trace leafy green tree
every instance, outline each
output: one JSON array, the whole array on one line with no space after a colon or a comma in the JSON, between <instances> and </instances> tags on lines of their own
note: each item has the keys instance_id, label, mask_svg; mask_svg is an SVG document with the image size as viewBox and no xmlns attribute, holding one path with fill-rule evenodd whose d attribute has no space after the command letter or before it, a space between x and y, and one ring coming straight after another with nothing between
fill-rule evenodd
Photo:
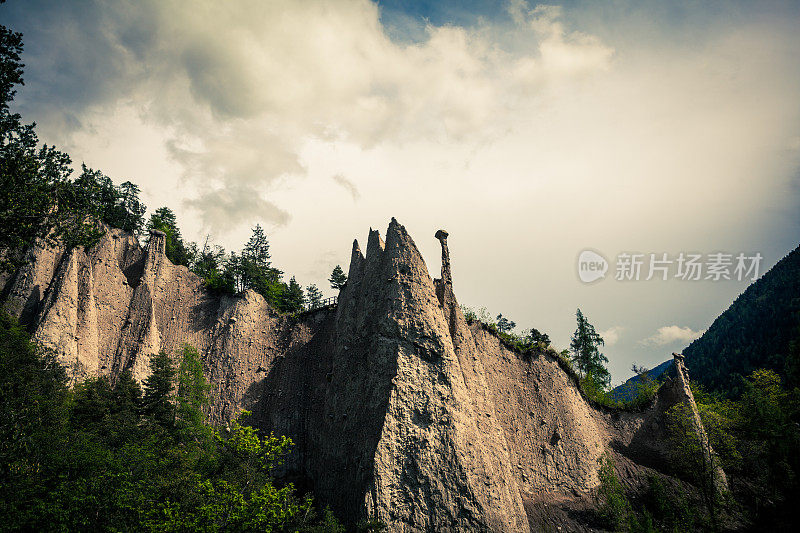
<instances>
[{"instance_id":1,"label":"leafy green tree","mask_svg":"<svg viewBox=\"0 0 800 533\"><path fill-rule=\"evenodd\" d=\"M216 274L218 274L225 259L226 255L224 248L218 245L213 247L209 242L209 237L207 236L202 248L198 248L197 243L192 242L187 245L187 249L190 257L190 262L189 269L203 279L207 279Z\"/></svg>"},{"instance_id":2,"label":"leafy green tree","mask_svg":"<svg viewBox=\"0 0 800 533\"><path fill-rule=\"evenodd\" d=\"M149 530L166 531L285 531L298 530L309 524L312 503L310 498L300 499L295 496L294 487L290 484L279 488L275 486L270 476L270 471L281 462L292 443L287 437L260 437L254 428L241 424L241 419L250 414L244 411L227 432L215 432L217 463L217 474L212 478L204 477L196 480L192 487L193 497L182 501L169 496L151 510L146 522Z\"/></svg>"},{"instance_id":3,"label":"leafy green tree","mask_svg":"<svg viewBox=\"0 0 800 533\"><path fill-rule=\"evenodd\" d=\"M323 297L322 293L314 283L306 287L306 295L305 300L308 308L313 309L321 306Z\"/></svg>"},{"instance_id":4,"label":"leafy green tree","mask_svg":"<svg viewBox=\"0 0 800 533\"><path fill-rule=\"evenodd\" d=\"M604 388L610 384L610 374L605 366L608 360L598 349L604 344L602 337L596 332L594 327L586 318L579 308L576 313L577 321L577 328L572 337L570 345L572 353L572 361L581 377L589 376Z\"/></svg>"},{"instance_id":5,"label":"leafy green tree","mask_svg":"<svg viewBox=\"0 0 800 533\"><path fill-rule=\"evenodd\" d=\"M140 233L143 225L143 216L146 208L138 199L139 187L130 182L126 182L117 188L111 179L100 171L92 169L83 164L82 172L73 185L74 193L72 199L72 203L69 207L74 217L85 220L101 221L110 226L122 229L136 234ZM84 241L78 244L91 244Z\"/></svg>"},{"instance_id":6,"label":"leafy green tree","mask_svg":"<svg viewBox=\"0 0 800 533\"><path fill-rule=\"evenodd\" d=\"M683 402L671 408L667 413L667 420L671 465L680 474L684 476L694 484L699 489L715 530L718 529L719 511L722 501L721 496L717 490L715 482L718 467L721 466L717 455L710 456L705 452L709 442L714 449L714 442L710 435L707 443L698 436L693 423L693 414L689 405ZM704 427L708 434L711 426L705 427L708 417L702 417Z\"/></svg>"},{"instance_id":7,"label":"leafy green tree","mask_svg":"<svg viewBox=\"0 0 800 533\"><path fill-rule=\"evenodd\" d=\"M784 366L784 372L786 376L786 382L788 387L792 388L796 388L800 387L800 325L795 327L794 338L789 344L788 353Z\"/></svg>"},{"instance_id":8,"label":"leafy green tree","mask_svg":"<svg viewBox=\"0 0 800 533\"><path fill-rule=\"evenodd\" d=\"M599 459L600 467L598 474L600 482L596 497L598 515L605 525L613 531L630 531L631 522L634 517L632 506L616 474L614 463L606 454Z\"/></svg>"},{"instance_id":9,"label":"leafy green tree","mask_svg":"<svg viewBox=\"0 0 800 533\"><path fill-rule=\"evenodd\" d=\"M15 85L24 85L23 76L23 66L20 55L23 49L22 38L22 34L11 30L4 26L0 26L0 110L7 110L9 105L16 93Z\"/></svg>"},{"instance_id":10,"label":"leafy green tree","mask_svg":"<svg viewBox=\"0 0 800 533\"><path fill-rule=\"evenodd\" d=\"M235 293L235 280L232 272L224 268L227 259L225 251L221 246L210 246L207 237L202 249L203 250L199 250L196 243L190 243L187 248L190 259L189 269L194 273L203 278L205 287L212 291L217 292L231 294Z\"/></svg>"},{"instance_id":11,"label":"leafy green tree","mask_svg":"<svg viewBox=\"0 0 800 533\"><path fill-rule=\"evenodd\" d=\"M142 389L129 370L124 370L117 378L113 389L112 400L112 417L114 421L113 431L119 439L119 445L129 441L137 435L139 430L138 423L142 407Z\"/></svg>"},{"instance_id":12,"label":"leafy green tree","mask_svg":"<svg viewBox=\"0 0 800 533\"><path fill-rule=\"evenodd\" d=\"M619 399L627 406L634 408L638 408L643 407L650 403L661 385L660 381L652 377L651 370L643 366L633 363L630 370L635 373L638 379L627 382L624 386L625 396Z\"/></svg>"},{"instance_id":13,"label":"leafy green tree","mask_svg":"<svg viewBox=\"0 0 800 533\"><path fill-rule=\"evenodd\" d=\"M800 418L800 392L797 388L788 390L782 386L780 376L772 370L760 369L750 374L746 380L743 394L738 404L739 418L738 422L741 456L745 458L742 475L747 480L756 513L756 523L772 526L773 530L792 529L788 526L796 519L796 503L800 497L800 430L796 421Z\"/></svg>"},{"instance_id":14,"label":"leafy green tree","mask_svg":"<svg viewBox=\"0 0 800 533\"><path fill-rule=\"evenodd\" d=\"M75 386L73 403L70 422L73 427L91 428L94 437L101 439L107 445L116 446L125 441L137 432L138 413L141 406L141 390L129 371L124 371L118 378L116 386L112 386L109 376L90 378Z\"/></svg>"},{"instance_id":15,"label":"leafy green tree","mask_svg":"<svg viewBox=\"0 0 800 533\"><path fill-rule=\"evenodd\" d=\"M332 289L341 290L346 283L347 279L347 275L345 275L341 266L336 264L329 279L329 280Z\"/></svg>"},{"instance_id":16,"label":"leafy green tree","mask_svg":"<svg viewBox=\"0 0 800 533\"><path fill-rule=\"evenodd\" d=\"M176 265L183 265L188 267L190 263L190 253L183 241L180 230L177 225L177 218L173 211L167 207L160 207L153 213L148 221L147 226L147 231L156 230L161 231L166 234L165 254L170 261Z\"/></svg>"},{"instance_id":17,"label":"leafy green tree","mask_svg":"<svg viewBox=\"0 0 800 533\"><path fill-rule=\"evenodd\" d=\"M223 275L224 277L233 281L234 289L233 293L237 293L241 292L247 288L244 284L243 279L243 269L241 257L236 252L232 251L225 260L223 266Z\"/></svg>"},{"instance_id":18,"label":"leafy green tree","mask_svg":"<svg viewBox=\"0 0 800 533\"><path fill-rule=\"evenodd\" d=\"M117 187L117 205L115 210L116 222L111 225L136 234L137 236L141 234L144 223L144 215L146 211L146 207L139 199L140 188L129 180Z\"/></svg>"}]
</instances>

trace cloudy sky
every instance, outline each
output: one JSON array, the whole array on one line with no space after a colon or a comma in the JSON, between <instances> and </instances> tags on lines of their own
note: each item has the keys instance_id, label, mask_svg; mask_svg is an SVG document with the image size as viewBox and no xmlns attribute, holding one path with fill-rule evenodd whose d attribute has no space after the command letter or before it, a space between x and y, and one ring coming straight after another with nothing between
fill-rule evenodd
<instances>
[{"instance_id":1,"label":"cloudy sky","mask_svg":"<svg viewBox=\"0 0 800 533\"><path fill-rule=\"evenodd\" d=\"M761 273L799 244L800 225L800 7L797 3L761 2L568 1L557 6L511 1L230 1L10 1L0 7L2 23L24 33L26 80L14 108L36 124L41 138L118 180L138 183L151 210L165 204L177 212L185 237L199 241L209 234L218 243L238 250L256 222L268 228L275 264L304 283L323 285L334 264L347 265L352 238L365 239L370 226L384 230L393 215L410 230L434 274L440 268L436 228L449 230L456 293L463 304L510 316L521 329L532 326L549 333L559 348L567 347L577 306L604 335L614 383L629 377L631 362L654 366L697 336L749 283L743 280L691 281L678 279L614 280L616 260L620 253L645 253L644 279L650 254L762 254ZM587 285L578 278L576 262L582 249L597 251L611 262L606 278Z\"/></svg>"}]
</instances>

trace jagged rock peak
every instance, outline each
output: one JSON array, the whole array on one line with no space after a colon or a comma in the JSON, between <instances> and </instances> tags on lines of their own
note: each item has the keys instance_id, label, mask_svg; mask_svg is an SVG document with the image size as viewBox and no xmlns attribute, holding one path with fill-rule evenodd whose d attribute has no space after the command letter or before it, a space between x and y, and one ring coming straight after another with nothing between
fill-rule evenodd
<instances>
[{"instance_id":1,"label":"jagged rock peak","mask_svg":"<svg viewBox=\"0 0 800 533\"><path fill-rule=\"evenodd\" d=\"M362 254L357 238L353 243L348 279L350 285L360 284L363 280L372 280L376 277L394 278L399 273L417 272L424 277L429 278L423 259L413 240L408 234L405 228L393 217L386 231L386 242L381 237L379 231L371 228L369 232L366 256Z\"/></svg>"},{"instance_id":2,"label":"jagged rock peak","mask_svg":"<svg viewBox=\"0 0 800 533\"><path fill-rule=\"evenodd\" d=\"M380 256L385 247L385 241L382 239L378 230L374 230L370 228L367 245L366 258L367 262L374 261L376 257Z\"/></svg>"},{"instance_id":3,"label":"jagged rock peak","mask_svg":"<svg viewBox=\"0 0 800 533\"><path fill-rule=\"evenodd\" d=\"M393 217L387 229L385 252L385 260L392 262L387 267L386 275L393 276L400 275L416 277L421 284L432 284L425 262L413 239L402 225Z\"/></svg>"},{"instance_id":4,"label":"jagged rock peak","mask_svg":"<svg viewBox=\"0 0 800 533\"><path fill-rule=\"evenodd\" d=\"M363 276L363 272L365 259L362 253L357 239L354 239L351 255L351 260L348 275L348 280L351 285L359 282Z\"/></svg>"}]
</instances>

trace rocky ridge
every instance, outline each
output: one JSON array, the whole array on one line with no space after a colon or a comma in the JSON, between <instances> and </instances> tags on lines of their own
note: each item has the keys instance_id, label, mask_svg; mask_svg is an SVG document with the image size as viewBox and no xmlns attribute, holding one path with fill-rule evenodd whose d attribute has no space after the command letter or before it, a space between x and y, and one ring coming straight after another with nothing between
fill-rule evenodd
<instances>
[{"instance_id":1,"label":"rocky ridge","mask_svg":"<svg viewBox=\"0 0 800 533\"><path fill-rule=\"evenodd\" d=\"M25 266L5 283L4 308L30 326L38 342L56 350L74 381L102 373L113 377L128 368L139 381L147 376L150 355L162 351L174 353L186 342L201 353L206 375L212 387L208 418L223 424L247 408L262 429L290 436L297 443L281 474L310 490L348 523L374 517L386 523L391 531L531 531L536 507L589 499L598 482L599 460L604 453L615 457L620 476L631 478L639 470L664 465L663 413L670 405L691 399L691 391L679 382L665 384L650 408L640 413L610 412L589 404L572 379L551 355L524 356L506 348L492 332L466 322L454 294L446 231L436 232L442 247L442 278L432 280L421 255L405 228L392 218L384 241L377 231L370 230L365 255L354 241L348 280L335 307L295 317L280 316L253 290L236 297L211 294L186 267L172 265L164 254L164 235L154 231L144 249L132 235L110 228L91 250L38 247L29 251Z\"/></svg>"}]
</instances>

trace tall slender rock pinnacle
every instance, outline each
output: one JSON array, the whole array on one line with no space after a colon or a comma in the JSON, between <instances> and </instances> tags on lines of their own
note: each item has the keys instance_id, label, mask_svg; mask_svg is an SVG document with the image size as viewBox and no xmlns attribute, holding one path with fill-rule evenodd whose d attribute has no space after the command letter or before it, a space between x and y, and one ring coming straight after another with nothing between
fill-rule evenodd
<instances>
[{"instance_id":1,"label":"tall slender rock pinnacle","mask_svg":"<svg viewBox=\"0 0 800 533\"><path fill-rule=\"evenodd\" d=\"M441 279L445 285L452 285L452 279L450 266L449 251L447 243L448 232L440 228L435 234L435 238L439 240L441 244L442 252Z\"/></svg>"},{"instance_id":2,"label":"tall slender rock pinnacle","mask_svg":"<svg viewBox=\"0 0 800 533\"><path fill-rule=\"evenodd\" d=\"M728 484L726 476L720 465L720 460L712 448L706 433L696 404L689 383L688 371L685 366L683 354L672 353L677 377L677 388L683 402L687 405L689 422L699 441L702 449L704 464L708 466L713 477L713 485L716 492L721 493L727 492Z\"/></svg>"},{"instance_id":3,"label":"tall slender rock pinnacle","mask_svg":"<svg viewBox=\"0 0 800 533\"><path fill-rule=\"evenodd\" d=\"M166 242L166 234L158 230L150 230L150 238L146 250L146 262L144 270L145 279L155 280L158 275L158 269L165 258Z\"/></svg>"}]
</instances>

